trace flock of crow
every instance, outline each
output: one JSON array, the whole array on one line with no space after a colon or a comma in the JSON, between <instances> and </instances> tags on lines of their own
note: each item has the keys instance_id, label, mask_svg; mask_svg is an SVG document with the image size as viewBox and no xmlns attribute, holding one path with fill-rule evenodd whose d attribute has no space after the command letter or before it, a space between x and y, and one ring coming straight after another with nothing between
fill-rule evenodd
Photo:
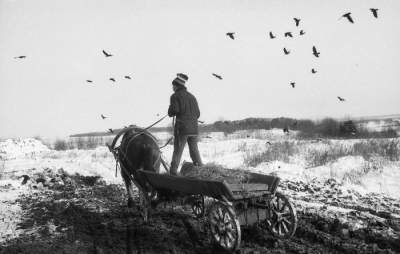
<instances>
[{"instance_id":1,"label":"flock of crow","mask_svg":"<svg viewBox=\"0 0 400 254\"><path fill-rule=\"evenodd\" d=\"M112 57L113 55L109 53L104 50L102 50L103 55L106 57ZM114 77L110 77L109 80L113 82L116 82L116 79ZM124 76L125 79L129 79L130 81L131 77L132 76L127 75ZM87 81L86 79L86 82L91 83L93 83L93 80L88 79Z\"/></svg>"},{"instance_id":2,"label":"flock of crow","mask_svg":"<svg viewBox=\"0 0 400 254\"><path fill-rule=\"evenodd\" d=\"M355 24L351 11L342 15L339 19L346 18L351 24ZM317 59L321 53L317 50L316 46L312 46L312 53ZM371 11L374 18L378 18L378 10L380 9L374 8L370 8L370 12ZM235 32L229 32L225 35L234 41L236 37ZM112 54L104 50L102 50L103 55L107 58L112 57ZM293 18L296 27L299 27L301 19L299 18ZM270 30L269 35L269 39L274 39L278 36L271 31ZM293 38L293 32L285 32L283 36ZM284 55L290 55L291 51L285 47L283 49ZM214 73L211 75L220 80L224 79L221 75ZM24 59L28 57L24 55L14 57L14 59ZM337 98L340 102L344 102L345 100L343 97L337 96ZM299 34L301 36L305 35L305 31L300 29ZM290 87L295 88L296 82L290 82ZM317 70L312 67L311 72L312 74L316 74ZM113 82L116 82L116 80L113 76L108 79ZM93 80L87 78L86 83L93 83ZM130 80L132 76L126 75L123 77ZM101 114L101 119L106 119L107 117ZM111 133L115 132L111 128L107 130Z\"/></svg>"},{"instance_id":3,"label":"flock of crow","mask_svg":"<svg viewBox=\"0 0 400 254\"><path fill-rule=\"evenodd\" d=\"M350 23L354 24L354 20L351 15L351 12L350 12L343 14L339 19L343 18L347 18L347 19ZM321 53L317 50L316 46L312 46L312 54L317 58L319 57ZM378 18L378 10L380 9L374 8L369 8L372 13L373 17ZM225 35L229 37L229 38L233 40L236 38L234 32L229 32ZM297 17L293 18L296 27L299 27L301 19ZM269 35L270 39L274 39L278 36L271 31L270 30ZM283 36L293 38L293 33L291 32L285 32ZM283 49L284 55L288 55L292 52L291 51L285 47ZM337 98L340 102L344 102L345 100L343 97L337 96ZM297 83L292 81L290 84L291 88L295 88L296 84ZM299 34L301 36L305 35L305 31L300 29ZM316 74L317 70L313 68L312 67L311 72L312 74ZM218 75L213 73L214 76L220 79L222 79L222 77Z\"/></svg>"}]
</instances>

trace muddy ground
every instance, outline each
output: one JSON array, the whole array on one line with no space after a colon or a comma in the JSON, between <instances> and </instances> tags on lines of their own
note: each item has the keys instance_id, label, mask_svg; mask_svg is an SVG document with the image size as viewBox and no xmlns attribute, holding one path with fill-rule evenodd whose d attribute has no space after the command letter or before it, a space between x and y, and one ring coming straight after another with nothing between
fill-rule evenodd
<instances>
[{"instance_id":1,"label":"muddy ground","mask_svg":"<svg viewBox=\"0 0 400 254\"><path fill-rule=\"evenodd\" d=\"M19 236L9 238L1 243L0 254L23 253L63 253L67 254L78 253L91 253L95 254L114 253L224 253L211 243L204 221L194 219L186 207L168 205L154 212L149 222L144 224L139 208L127 209L125 189L121 186L107 184L99 178L74 175L72 176L62 172L54 173L49 172L47 176L31 176L27 183L31 191L20 195L16 200L6 201L11 205L17 204L21 207L22 219L16 224ZM313 185L284 181L279 189L290 197L296 206L299 224L294 237L287 240L274 239L269 232L255 226L242 229L242 244L238 253L400 253L400 206L398 201L371 197L364 200L353 193L339 196L341 189L336 187L337 183L331 181ZM9 213L10 218L2 218L3 222L13 220L12 213ZM11 186L3 186L1 191L6 193ZM309 206L312 200L322 206ZM374 209L367 203L372 201Z\"/></svg>"}]
</instances>

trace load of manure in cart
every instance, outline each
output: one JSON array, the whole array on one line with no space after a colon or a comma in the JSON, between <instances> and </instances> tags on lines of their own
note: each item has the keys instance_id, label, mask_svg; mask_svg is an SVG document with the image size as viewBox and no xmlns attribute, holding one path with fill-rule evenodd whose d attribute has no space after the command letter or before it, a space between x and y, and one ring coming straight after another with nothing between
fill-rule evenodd
<instances>
[{"instance_id":1,"label":"load of manure in cart","mask_svg":"<svg viewBox=\"0 0 400 254\"><path fill-rule=\"evenodd\" d=\"M237 169L229 169L213 163L206 164L200 167L196 166L191 163L185 162L181 168L180 175L182 176L199 179L206 180L224 181L229 184L247 183L250 177L250 173L243 170Z\"/></svg>"}]
</instances>

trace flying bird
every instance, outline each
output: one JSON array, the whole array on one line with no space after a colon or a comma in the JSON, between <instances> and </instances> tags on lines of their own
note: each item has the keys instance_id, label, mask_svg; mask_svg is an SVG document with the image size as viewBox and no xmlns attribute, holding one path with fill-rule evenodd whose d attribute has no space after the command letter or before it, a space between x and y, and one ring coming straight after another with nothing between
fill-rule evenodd
<instances>
[{"instance_id":1,"label":"flying bird","mask_svg":"<svg viewBox=\"0 0 400 254\"><path fill-rule=\"evenodd\" d=\"M302 35L306 34L305 33L304 30L300 30L299 34Z\"/></svg>"},{"instance_id":2,"label":"flying bird","mask_svg":"<svg viewBox=\"0 0 400 254\"><path fill-rule=\"evenodd\" d=\"M370 9L372 13L375 18L378 18L378 11L379 9L374 8L370 8Z\"/></svg>"},{"instance_id":3,"label":"flying bird","mask_svg":"<svg viewBox=\"0 0 400 254\"><path fill-rule=\"evenodd\" d=\"M221 80L223 79L222 76L218 75L219 74L212 73L213 76Z\"/></svg>"},{"instance_id":4,"label":"flying bird","mask_svg":"<svg viewBox=\"0 0 400 254\"><path fill-rule=\"evenodd\" d=\"M226 33L227 37L228 35L233 41L235 39L234 34L236 33L232 32Z\"/></svg>"},{"instance_id":5,"label":"flying bird","mask_svg":"<svg viewBox=\"0 0 400 254\"><path fill-rule=\"evenodd\" d=\"M344 14L340 17L344 17L347 18L350 23L354 23L354 22L351 16L351 12L349 12Z\"/></svg>"},{"instance_id":6,"label":"flying bird","mask_svg":"<svg viewBox=\"0 0 400 254\"><path fill-rule=\"evenodd\" d=\"M283 48L283 50L286 56L287 55L291 52L285 48Z\"/></svg>"},{"instance_id":7,"label":"flying bird","mask_svg":"<svg viewBox=\"0 0 400 254\"><path fill-rule=\"evenodd\" d=\"M108 80L115 82L117 81L113 78L111 78Z\"/></svg>"},{"instance_id":8,"label":"flying bird","mask_svg":"<svg viewBox=\"0 0 400 254\"><path fill-rule=\"evenodd\" d=\"M14 57L14 59L23 59L27 57L23 55L19 56Z\"/></svg>"},{"instance_id":9,"label":"flying bird","mask_svg":"<svg viewBox=\"0 0 400 254\"><path fill-rule=\"evenodd\" d=\"M125 76L124 77L124 78L129 79L131 79L131 77L127 75Z\"/></svg>"},{"instance_id":10,"label":"flying bird","mask_svg":"<svg viewBox=\"0 0 400 254\"><path fill-rule=\"evenodd\" d=\"M313 74L317 73L317 72L313 67L311 71Z\"/></svg>"},{"instance_id":11,"label":"flying bird","mask_svg":"<svg viewBox=\"0 0 400 254\"><path fill-rule=\"evenodd\" d=\"M297 18L293 18L295 22L297 28L297 25L298 27L301 19Z\"/></svg>"},{"instance_id":12,"label":"flying bird","mask_svg":"<svg viewBox=\"0 0 400 254\"><path fill-rule=\"evenodd\" d=\"M101 113L101 117L103 120L107 118L107 117L102 114Z\"/></svg>"},{"instance_id":13,"label":"flying bird","mask_svg":"<svg viewBox=\"0 0 400 254\"><path fill-rule=\"evenodd\" d=\"M313 53L315 57L319 57L320 53L320 51L319 53L314 45L313 47Z\"/></svg>"},{"instance_id":14,"label":"flying bird","mask_svg":"<svg viewBox=\"0 0 400 254\"><path fill-rule=\"evenodd\" d=\"M292 38L293 37L291 32L285 32L284 36L287 37L291 37Z\"/></svg>"},{"instance_id":15,"label":"flying bird","mask_svg":"<svg viewBox=\"0 0 400 254\"><path fill-rule=\"evenodd\" d=\"M271 145L273 144L269 141L267 141L266 144Z\"/></svg>"},{"instance_id":16,"label":"flying bird","mask_svg":"<svg viewBox=\"0 0 400 254\"><path fill-rule=\"evenodd\" d=\"M108 129L110 133L114 133L113 129L110 128Z\"/></svg>"},{"instance_id":17,"label":"flying bird","mask_svg":"<svg viewBox=\"0 0 400 254\"><path fill-rule=\"evenodd\" d=\"M108 53L104 50L102 50L102 51L105 56L105 57L109 57L114 56L112 54Z\"/></svg>"},{"instance_id":18,"label":"flying bird","mask_svg":"<svg viewBox=\"0 0 400 254\"><path fill-rule=\"evenodd\" d=\"M295 82L290 82L290 85L293 87L291 88L295 88Z\"/></svg>"},{"instance_id":19,"label":"flying bird","mask_svg":"<svg viewBox=\"0 0 400 254\"><path fill-rule=\"evenodd\" d=\"M345 99L339 96L336 97L340 100L338 101L345 101Z\"/></svg>"},{"instance_id":20,"label":"flying bird","mask_svg":"<svg viewBox=\"0 0 400 254\"><path fill-rule=\"evenodd\" d=\"M272 32L269 32L270 39L273 39L277 37L275 36L274 36Z\"/></svg>"},{"instance_id":21,"label":"flying bird","mask_svg":"<svg viewBox=\"0 0 400 254\"><path fill-rule=\"evenodd\" d=\"M93 83L93 81L91 80L86 80L87 83Z\"/></svg>"}]
</instances>

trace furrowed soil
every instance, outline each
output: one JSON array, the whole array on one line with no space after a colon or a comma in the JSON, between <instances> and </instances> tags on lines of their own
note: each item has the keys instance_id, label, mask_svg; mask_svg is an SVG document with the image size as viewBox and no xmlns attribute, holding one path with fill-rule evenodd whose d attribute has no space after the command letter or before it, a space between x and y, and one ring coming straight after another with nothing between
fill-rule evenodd
<instances>
[{"instance_id":1,"label":"furrowed soil","mask_svg":"<svg viewBox=\"0 0 400 254\"><path fill-rule=\"evenodd\" d=\"M195 219L192 215L189 207L167 204L152 212L150 221L144 223L139 206L131 209L126 209L126 192L122 185L107 184L101 178L48 171L44 174L31 176L23 187L29 190L20 193L16 199L2 200L1 207L11 207L1 211L3 230L0 254L23 253L97 253L225 253L212 244L205 221ZM400 253L400 204L398 200L382 196L361 196L356 193L343 190L338 182L331 181L305 183L290 181L282 181L278 189L291 199L297 209L298 227L294 236L290 239L276 239L267 231L255 226L242 229L242 241L239 253ZM3 185L1 191L5 193L12 192L19 188L12 185ZM137 192L135 202L139 203ZM12 207L21 207L13 210Z\"/></svg>"}]
</instances>

